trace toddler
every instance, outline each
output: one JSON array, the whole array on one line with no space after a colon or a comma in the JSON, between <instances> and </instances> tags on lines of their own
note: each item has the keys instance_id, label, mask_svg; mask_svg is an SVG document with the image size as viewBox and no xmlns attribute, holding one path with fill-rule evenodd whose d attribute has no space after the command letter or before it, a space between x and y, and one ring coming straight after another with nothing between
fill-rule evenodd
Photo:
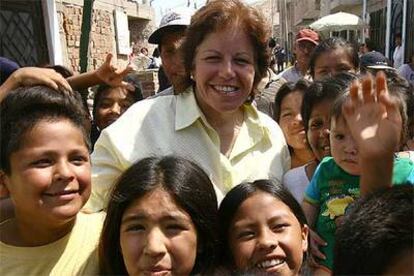
<instances>
[{"instance_id":1,"label":"toddler","mask_svg":"<svg viewBox=\"0 0 414 276\"><path fill-rule=\"evenodd\" d=\"M331 110L330 133L329 137L331 153L332 157L325 157L319 165L309 185L306 190L303 204L303 208L308 220L310 226L314 228L318 234L327 242L326 246L322 248L322 253L327 257L319 262L320 265L315 272L317 275L322 274L331 274L333 260L334 236L337 225L342 218L348 205L360 196L360 189L359 182L360 168L358 147L352 136L342 112L347 96L338 97ZM396 158L394 161L394 167L392 179L392 184L414 183L414 163L408 159ZM362 131L370 131L370 129L366 129ZM401 136L397 132L395 136Z\"/></svg>"}]
</instances>

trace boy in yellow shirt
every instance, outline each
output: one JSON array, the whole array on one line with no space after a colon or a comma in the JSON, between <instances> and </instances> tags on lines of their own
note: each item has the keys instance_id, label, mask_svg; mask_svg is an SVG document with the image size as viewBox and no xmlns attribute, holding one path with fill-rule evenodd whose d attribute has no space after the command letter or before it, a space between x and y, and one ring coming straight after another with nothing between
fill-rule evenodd
<instances>
[{"instance_id":1,"label":"boy in yellow shirt","mask_svg":"<svg viewBox=\"0 0 414 276\"><path fill-rule=\"evenodd\" d=\"M91 182L89 151L90 143L85 127L85 112L79 95L62 93L43 86L23 87L12 92L1 102L1 133L0 196L10 196L14 206L15 216L0 224L0 275L67 275L96 274L98 270L96 248L102 225L103 214L88 215L79 212L90 196Z\"/></svg>"}]
</instances>

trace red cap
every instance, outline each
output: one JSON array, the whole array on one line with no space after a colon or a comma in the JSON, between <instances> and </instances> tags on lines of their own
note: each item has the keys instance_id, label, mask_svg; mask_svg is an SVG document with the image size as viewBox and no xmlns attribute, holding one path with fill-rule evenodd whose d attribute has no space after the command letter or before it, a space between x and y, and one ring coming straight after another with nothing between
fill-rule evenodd
<instances>
[{"instance_id":1,"label":"red cap","mask_svg":"<svg viewBox=\"0 0 414 276\"><path fill-rule=\"evenodd\" d=\"M304 41L308 41L313 43L316 45L318 45L320 39L318 33L310 29L303 29L299 31L296 36L296 42Z\"/></svg>"}]
</instances>

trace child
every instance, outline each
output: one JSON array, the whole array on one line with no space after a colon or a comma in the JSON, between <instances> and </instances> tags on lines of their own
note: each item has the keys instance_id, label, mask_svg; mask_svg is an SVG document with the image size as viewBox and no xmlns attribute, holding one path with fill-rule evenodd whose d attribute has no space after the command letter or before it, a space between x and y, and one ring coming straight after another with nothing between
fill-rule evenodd
<instances>
[{"instance_id":1,"label":"child","mask_svg":"<svg viewBox=\"0 0 414 276\"><path fill-rule=\"evenodd\" d=\"M305 80L300 80L295 84L290 82L283 84L276 95L274 102L274 120L280 125L288 145L291 157L291 169L301 167L314 159L313 154L306 141L305 133L303 123L300 112L305 91L308 89L310 83Z\"/></svg>"},{"instance_id":2,"label":"child","mask_svg":"<svg viewBox=\"0 0 414 276\"><path fill-rule=\"evenodd\" d=\"M304 211L311 226L314 226L318 234L327 242L327 246L322 248L323 254L327 258L319 262L320 266L316 269L315 274L331 274L333 259L334 236L335 230L343 215L347 206L360 196L359 176L362 166L368 165L360 163L360 158L358 154L358 148L345 120L344 116L342 112L347 96L341 96L335 103L331 111L330 136L330 144L332 157L324 158L318 167L314 175L310 184L306 190L303 205ZM402 184L407 182L414 183L414 164L408 159L395 158L392 184ZM371 83L364 81L363 88L365 98L371 92ZM370 136L375 128L362 128L359 133ZM391 132L398 141L401 136L401 132ZM380 111L376 110L369 113L373 116ZM381 90L384 90L381 85L377 85L377 89ZM398 151L398 146L390 150ZM370 149L364 148L364 154ZM365 175L365 177L370 177L370 175ZM403 104L400 100L399 105Z\"/></svg>"},{"instance_id":3,"label":"child","mask_svg":"<svg viewBox=\"0 0 414 276\"><path fill-rule=\"evenodd\" d=\"M1 275L64 275L95 274L98 269L96 247L102 223L102 214L87 215L79 212L90 196L90 179L89 140L85 128L85 116L80 97L77 93L64 94L43 86L27 87L12 91L1 104L1 155L0 190L2 196L10 196L14 206L15 216L0 224L0 243Z\"/></svg>"},{"instance_id":4,"label":"child","mask_svg":"<svg viewBox=\"0 0 414 276\"><path fill-rule=\"evenodd\" d=\"M357 73L359 66L359 61L358 52L352 44L339 37L331 37L321 42L313 51L310 61L310 73L314 81L315 80L320 80L325 77L335 75L342 72L348 72Z\"/></svg>"},{"instance_id":5,"label":"child","mask_svg":"<svg viewBox=\"0 0 414 276\"><path fill-rule=\"evenodd\" d=\"M358 87L352 86L350 93L352 95L345 105L344 115L357 144L360 149L361 163L361 195L365 196L354 203L346 214L336 233L334 268L334 275L360 275L364 274L381 275L413 275L412 257L413 247L414 200L413 193L413 186L405 185L391 186L394 150L398 145L399 141L395 134L401 131L401 118L398 106L387 97L387 93L380 92L377 96L371 95L359 97ZM361 129L378 125L377 131L373 132L368 138ZM377 85L383 86L384 78L380 74L377 78Z\"/></svg>"},{"instance_id":6,"label":"child","mask_svg":"<svg viewBox=\"0 0 414 276\"><path fill-rule=\"evenodd\" d=\"M307 142L314 155L314 160L301 167L287 172L284 177L283 184L294 196L300 203L303 201L304 192L309 182L313 175L317 165L323 158L330 155L329 138L330 108L337 97L344 93L346 89L352 80L356 79L356 75L349 73L340 73L334 77L330 77L323 80L314 82L305 92L303 98L303 103L301 107L301 114ZM302 175L301 181L293 178L294 174L298 174Z\"/></svg>"},{"instance_id":7,"label":"child","mask_svg":"<svg viewBox=\"0 0 414 276\"><path fill-rule=\"evenodd\" d=\"M413 256L413 245L414 205L413 198L414 190L412 185L399 185L394 186L389 189L381 190L357 201L353 205L350 211L345 214L343 222L338 229L336 233L336 243L335 248L334 271L334 275L414 275Z\"/></svg>"},{"instance_id":8,"label":"child","mask_svg":"<svg viewBox=\"0 0 414 276\"><path fill-rule=\"evenodd\" d=\"M224 198L219 209L219 219L222 257L223 266L233 272L239 272L243 275L299 275L304 261L308 246L308 228L305 216L299 204L287 190L281 185L268 180L257 180L250 183L243 183L233 188Z\"/></svg>"},{"instance_id":9,"label":"child","mask_svg":"<svg viewBox=\"0 0 414 276\"><path fill-rule=\"evenodd\" d=\"M128 108L136 102L143 99L141 88L139 84L133 84L133 81L129 78L125 78L125 81L129 81L130 86L134 87L133 92L124 87L114 87L104 84L99 86L94 98L93 108L92 113L94 122L92 126L91 136L92 148L99 136L101 131L117 120Z\"/></svg>"},{"instance_id":10,"label":"child","mask_svg":"<svg viewBox=\"0 0 414 276\"><path fill-rule=\"evenodd\" d=\"M159 158L155 157L146 158L136 163L123 173L113 191L108 205L107 214L102 233L99 250L101 274L121 275L195 275L210 275L215 266L216 258L216 251L217 199L212 183L204 171L195 164L182 158L168 156Z\"/></svg>"}]
</instances>

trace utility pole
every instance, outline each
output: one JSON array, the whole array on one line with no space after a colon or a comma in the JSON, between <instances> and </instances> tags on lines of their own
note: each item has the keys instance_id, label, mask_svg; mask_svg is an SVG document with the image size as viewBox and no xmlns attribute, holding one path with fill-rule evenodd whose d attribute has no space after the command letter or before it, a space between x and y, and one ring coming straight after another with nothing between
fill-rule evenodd
<instances>
[{"instance_id":1,"label":"utility pole","mask_svg":"<svg viewBox=\"0 0 414 276\"><path fill-rule=\"evenodd\" d=\"M391 14L392 4L392 0L387 0L387 8L386 27L386 44L385 55L388 59L390 56L390 44L391 26Z\"/></svg>"},{"instance_id":2,"label":"utility pole","mask_svg":"<svg viewBox=\"0 0 414 276\"><path fill-rule=\"evenodd\" d=\"M403 62L405 58L405 54L406 36L407 18L407 0L403 0L403 14L402 31L402 56Z\"/></svg>"},{"instance_id":3,"label":"utility pole","mask_svg":"<svg viewBox=\"0 0 414 276\"><path fill-rule=\"evenodd\" d=\"M367 0L363 0L363 6L362 17L364 25L364 26L362 30L362 42L365 43L366 37L365 39L365 34L366 28L365 27L367 23Z\"/></svg>"},{"instance_id":4,"label":"utility pole","mask_svg":"<svg viewBox=\"0 0 414 276\"><path fill-rule=\"evenodd\" d=\"M287 9L287 5L286 0L282 0L283 2L283 21L282 21L284 28L284 45L285 51L287 54L288 50L288 22Z\"/></svg>"},{"instance_id":5,"label":"utility pole","mask_svg":"<svg viewBox=\"0 0 414 276\"><path fill-rule=\"evenodd\" d=\"M84 2L82 18L81 34L80 43L79 55L80 59L79 64L80 62L80 72L82 73L87 71L88 59L89 46L90 34L92 20L92 16L93 6L94 0L86 0Z\"/></svg>"},{"instance_id":6,"label":"utility pole","mask_svg":"<svg viewBox=\"0 0 414 276\"><path fill-rule=\"evenodd\" d=\"M274 35L274 0L271 0L271 36L273 39Z\"/></svg>"}]
</instances>

